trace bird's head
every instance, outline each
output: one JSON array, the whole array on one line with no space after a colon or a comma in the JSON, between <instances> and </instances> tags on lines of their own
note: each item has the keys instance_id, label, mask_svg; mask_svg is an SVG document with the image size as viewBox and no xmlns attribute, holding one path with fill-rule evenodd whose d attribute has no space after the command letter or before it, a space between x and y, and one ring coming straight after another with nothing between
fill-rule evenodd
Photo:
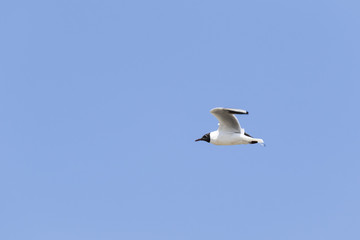
<instances>
[{"instance_id":1,"label":"bird's head","mask_svg":"<svg viewBox=\"0 0 360 240\"><path fill-rule=\"evenodd\" d=\"M202 138L201 138L194 140L197 141L205 141L209 143L210 141L210 133L205 134Z\"/></svg>"}]
</instances>

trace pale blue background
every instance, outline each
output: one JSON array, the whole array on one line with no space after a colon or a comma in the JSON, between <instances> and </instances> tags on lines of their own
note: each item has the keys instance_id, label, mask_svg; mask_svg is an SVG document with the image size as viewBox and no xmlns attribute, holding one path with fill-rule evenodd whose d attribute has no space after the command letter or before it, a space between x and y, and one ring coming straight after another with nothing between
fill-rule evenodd
<instances>
[{"instance_id":1,"label":"pale blue background","mask_svg":"<svg viewBox=\"0 0 360 240\"><path fill-rule=\"evenodd\" d=\"M192 239L303 240L360 239L360 150L359 146L360 32L360 1L330 1L133 1L45 1L0 1L0 145L0 238L5 240L122 239L131 240L146 239L163 240ZM248 133L265 140L267 147L257 145L235 146L216 146L193 140L217 128L217 121L208 111L217 106L247 109L251 114L238 117Z\"/></svg>"}]
</instances>

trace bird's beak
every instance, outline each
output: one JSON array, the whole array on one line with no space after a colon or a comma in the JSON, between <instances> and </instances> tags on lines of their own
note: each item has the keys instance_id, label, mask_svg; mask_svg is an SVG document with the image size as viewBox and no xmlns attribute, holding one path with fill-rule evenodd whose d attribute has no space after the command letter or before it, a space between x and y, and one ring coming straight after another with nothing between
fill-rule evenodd
<instances>
[{"instance_id":1,"label":"bird's beak","mask_svg":"<svg viewBox=\"0 0 360 240\"><path fill-rule=\"evenodd\" d=\"M194 140L196 141L200 141L204 139L200 138L198 139Z\"/></svg>"}]
</instances>

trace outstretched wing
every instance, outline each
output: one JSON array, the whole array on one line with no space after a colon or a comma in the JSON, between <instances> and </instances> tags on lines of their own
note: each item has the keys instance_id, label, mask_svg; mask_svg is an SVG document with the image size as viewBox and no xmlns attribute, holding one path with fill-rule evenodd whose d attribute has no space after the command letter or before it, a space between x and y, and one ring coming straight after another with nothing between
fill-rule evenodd
<instances>
[{"instance_id":1,"label":"outstretched wing","mask_svg":"<svg viewBox=\"0 0 360 240\"><path fill-rule=\"evenodd\" d=\"M219 123L219 131L230 132L240 132L241 128L237 118L233 115L236 114L247 114L249 113L245 110L238 109L224 108L218 108L211 109L210 113L211 113L218 119Z\"/></svg>"}]
</instances>

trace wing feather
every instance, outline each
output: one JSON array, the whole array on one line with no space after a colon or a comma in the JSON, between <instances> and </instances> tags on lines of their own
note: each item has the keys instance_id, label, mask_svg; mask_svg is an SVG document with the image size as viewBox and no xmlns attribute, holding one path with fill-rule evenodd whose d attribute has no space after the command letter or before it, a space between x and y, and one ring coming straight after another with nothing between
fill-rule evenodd
<instances>
[{"instance_id":1,"label":"wing feather","mask_svg":"<svg viewBox=\"0 0 360 240\"><path fill-rule=\"evenodd\" d=\"M240 132L241 128L237 118L233 115L236 114L247 114L249 113L245 110L239 109L225 108L217 108L211 109L210 113L211 113L217 118L219 122L219 126L218 130L220 131L229 132Z\"/></svg>"}]
</instances>

